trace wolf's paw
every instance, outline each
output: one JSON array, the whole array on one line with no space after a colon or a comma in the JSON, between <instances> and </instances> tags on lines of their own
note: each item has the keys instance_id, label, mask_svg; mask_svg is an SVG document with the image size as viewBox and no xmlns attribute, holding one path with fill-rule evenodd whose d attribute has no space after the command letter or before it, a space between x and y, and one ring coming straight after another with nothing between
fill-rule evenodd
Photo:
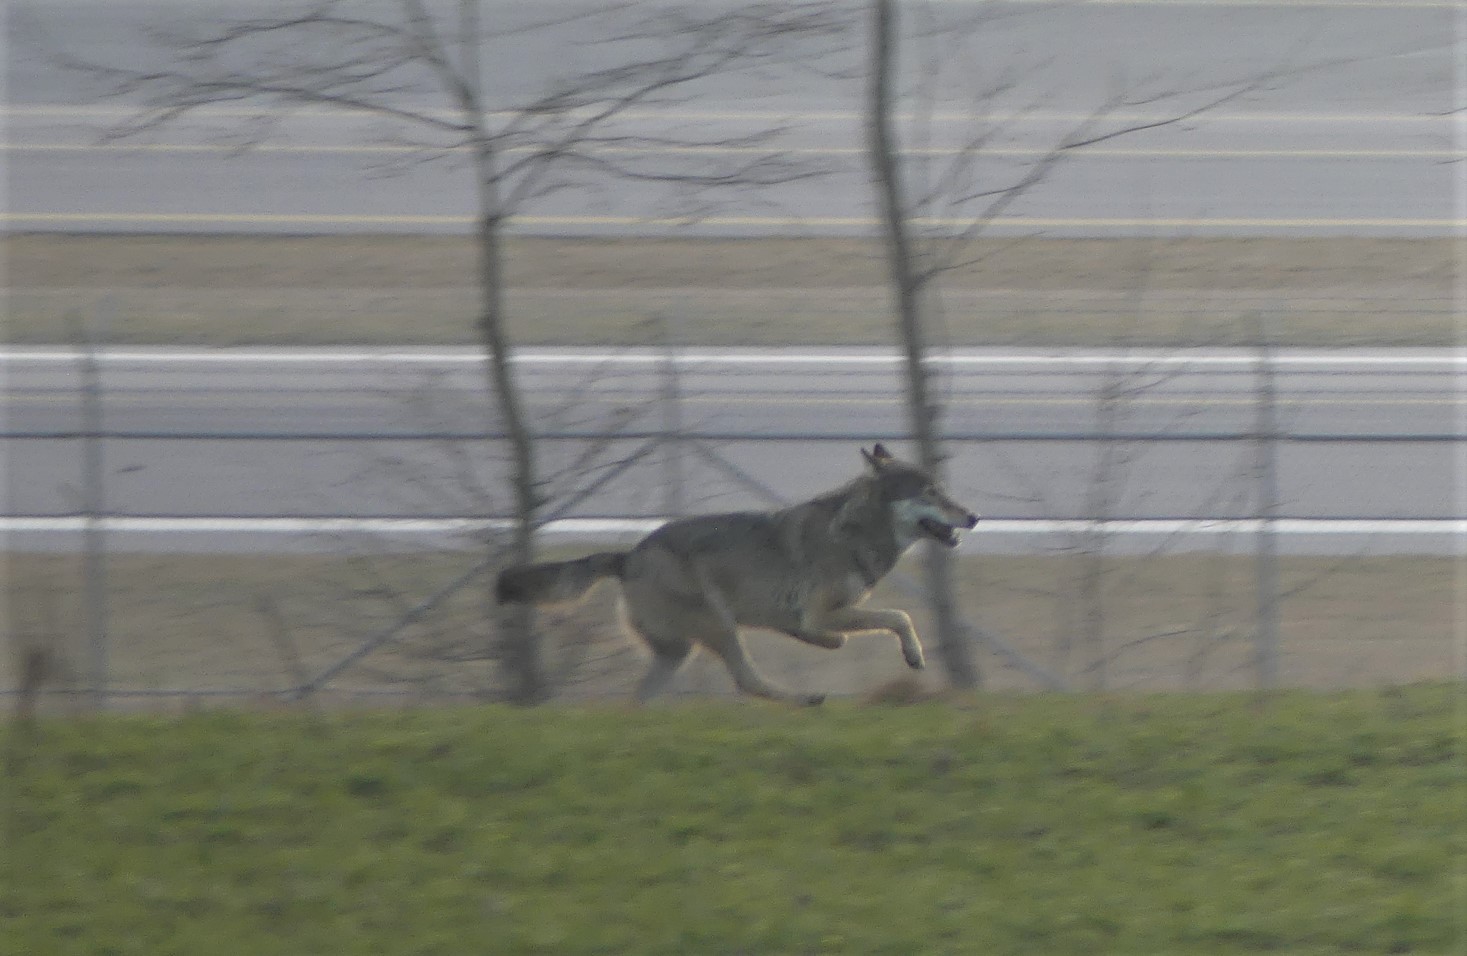
<instances>
[{"instance_id":1,"label":"wolf's paw","mask_svg":"<svg viewBox=\"0 0 1467 956\"><path fill-rule=\"evenodd\" d=\"M908 666L914 670L921 670L925 669L925 659L922 650L919 645L914 647L905 647L902 649L904 658Z\"/></svg>"},{"instance_id":2,"label":"wolf's paw","mask_svg":"<svg viewBox=\"0 0 1467 956\"><path fill-rule=\"evenodd\" d=\"M807 695L802 702L803 706L812 707L819 706L823 704L826 698L825 693Z\"/></svg>"}]
</instances>

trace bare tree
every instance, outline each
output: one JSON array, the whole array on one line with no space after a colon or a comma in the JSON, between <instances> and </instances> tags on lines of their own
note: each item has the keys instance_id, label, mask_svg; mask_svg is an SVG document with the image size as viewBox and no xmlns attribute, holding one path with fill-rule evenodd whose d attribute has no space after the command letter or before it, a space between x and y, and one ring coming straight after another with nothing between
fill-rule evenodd
<instances>
[{"instance_id":1,"label":"bare tree","mask_svg":"<svg viewBox=\"0 0 1467 956\"><path fill-rule=\"evenodd\" d=\"M936 284L943 274L972 262L967 250L984 229L1029 192L1041 186L1064 160L1087 147L1127 135L1183 123L1267 86L1290 71L1282 68L1199 89L1169 89L1158 93L1118 89L1022 169L1000 174L997 182L986 179L977 166L1016 118L976 123L968 136L953 149L933 150L921 163L906 156L894 126L895 102L900 94L897 49L900 37L895 0L871 0L865 120L867 155L879 208L883 242L894 299L897 333L904 361L909 425L921 465L939 474L943 460L938 392L926 360L933 346L930 328L937 306ZM982 677L955 600L951 554L929 547L925 567L929 602L933 613L939 654L954 685L978 687ZM1016 86L1016 75L1007 71L988 83L972 82L975 116L988 112L980 107L1000 101ZM979 29L995 15L981 10L965 28ZM1153 118L1119 120L1147 107L1160 109ZM926 32L935 37L945 29L933 24ZM928 66L929 79L941 64Z\"/></svg>"},{"instance_id":2,"label":"bare tree","mask_svg":"<svg viewBox=\"0 0 1467 956\"><path fill-rule=\"evenodd\" d=\"M892 126L892 91L895 75L895 14L893 0L874 0L866 120L867 147L877 189L887 261L895 300L898 333L903 352L909 425L921 467L934 475L941 475L942 458L937 427L937 414L925 361L928 353L924 320L928 310L923 300L930 276L922 272L907 223L913 209L905 195L899 168L899 150ZM972 688L980 683L980 673L958 617L951 559L946 551L927 547L925 569L929 599L936 626L938 652L954 685Z\"/></svg>"},{"instance_id":3,"label":"bare tree","mask_svg":"<svg viewBox=\"0 0 1467 956\"><path fill-rule=\"evenodd\" d=\"M425 693L466 692L482 696L491 691L485 668L495 660L495 647L485 641L485 622L495 619L491 594L481 590L476 605L465 600L479 575L457 577L426 615L415 609L418 595L435 592L469 552L472 567L480 570L503 564L507 541L497 530L472 526L433 544L442 559L404 562L387 541L355 533L334 539L331 550L348 558L331 584L334 596L321 604L319 623L342 635L379 634L362 646L373 649L391 644L397 652L371 675L385 683L410 685ZM400 456L383 449L368 454L354 480L389 490L397 511L489 518L502 512L503 491L479 444L461 433L465 422L482 418L489 400L480 392L455 397L454 379L441 373L423 377L394 396L420 436L442 436L430 444L434 457ZM583 378L559 392L552 406L541 405L537 442L575 438L575 453L558 462L552 453L542 459L540 481L550 504L539 515L544 523L568 515L639 466L655 461L664 444L678 436L648 431L648 421L657 421L655 394L647 392L648 401L602 407L595 393L637 386L616 363L608 362L589 368ZM584 680L586 668L611 655L596 645L601 633L579 607L541 609L537 624L549 693L558 693ZM315 690L322 682L308 677L297 685ZM356 649L350 655L365 668L369 662Z\"/></svg>"},{"instance_id":4,"label":"bare tree","mask_svg":"<svg viewBox=\"0 0 1467 956\"><path fill-rule=\"evenodd\" d=\"M287 15L243 19L202 30L154 30L150 39L164 51L164 66L148 70L72 62L105 83L106 93L140 103L137 114L113 132L121 136L149 130L218 103L259 108L239 131L244 149L264 141L292 112L304 107L350 111L376 118L420 150L418 158L463 160L472 172L480 304L474 324L484 353L487 382L510 450L514 529L507 559L519 563L535 560L535 534L546 504L536 457L534 429L516 386L504 283L504 233L515 217L549 195L630 179L675 187L691 215L711 208L719 192L786 183L818 172L775 149L776 127L736 137L680 128L646 133L626 122L631 112L686 103L713 77L805 59L843 31L842 21L821 4L758 2L706 12L694 5L642 9L632 1L589 12L523 15L515 24L485 25L483 0L399 0L373 5L337 0L316 0ZM595 59L613 64L569 74L517 99L500 94L507 78L493 75L490 54L540 31L599 18ZM514 605L500 622L500 651L510 699L529 704L544 699L548 687L531 610ZM696 166L682 165L671 157L697 149Z\"/></svg>"}]
</instances>

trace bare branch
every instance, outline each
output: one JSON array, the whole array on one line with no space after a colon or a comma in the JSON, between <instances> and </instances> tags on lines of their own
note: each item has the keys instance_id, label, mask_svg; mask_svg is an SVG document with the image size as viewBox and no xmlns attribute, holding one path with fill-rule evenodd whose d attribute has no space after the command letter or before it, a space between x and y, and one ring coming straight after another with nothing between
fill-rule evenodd
<instances>
[{"instance_id":1,"label":"bare branch","mask_svg":"<svg viewBox=\"0 0 1467 956\"><path fill-rule=\"evenodd\" d=\"M816 57L837 51L848 25L835 3L754 1L742 7L652 6L644 19L597 45L596 57L614 64L553 79L506 107L493 97L494 83L483 75L494 43L586 17L624 17L634 9L630 2L576 15L524 16L495 33L480 26L481 5L473 0L438 8L429 0L398 0L369 6L344 0L312 0L288 15L238 19L207 30L151 30L161 66L144 69L70 62L106 86L108 94L138 104L137 113L110 131L115 138L154 130L212 106L234 104L255 115L236 134L245 147L260 143L301 108L357 113L386 122L420 140L419 162L432 153L463 156L472 164L480 298L472 321L487 359L484 370L510 453L509 479L514 525L507 551L518 562L534 561L539 526L619 475L644 452L602 466L600 448L578 463L595 477L557 502L545 502L534 431L515 379L504 289L503 229L528 203L559 191L627 181L663 183L706 210L717 191L786 183L824 171L778 149L778 128L728 137L678 128L647 133L618 124L632 112L692 101L717 76L789 66L810 55L809 42L826 44ZM531 612L516 606L503 615L502 665L515 675L516 700L537 703L545 690ZM301 687L304 692L321 685L474 577L472 572L435 597L405 612L398 625ZM471 463L464 456L456 462L461 483L473 482Z\"/></svg>"}]
</instances>

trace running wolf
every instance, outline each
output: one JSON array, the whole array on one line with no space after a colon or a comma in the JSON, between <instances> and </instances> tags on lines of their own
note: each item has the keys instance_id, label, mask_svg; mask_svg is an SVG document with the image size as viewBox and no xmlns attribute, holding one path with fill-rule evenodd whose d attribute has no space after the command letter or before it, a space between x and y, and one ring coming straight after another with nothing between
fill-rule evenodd
<instances>
[{"instance_id":1,"label":"running wolf","mask_svg":"<svg viewBox=\"0 0 1467 956\"><path fill-rule=\"evenodd\" d=\"M895 458L879 443L862 453L867 467L860 476L839 489L782 510L707 515L674 520L652 532L628 552L600 552L576 560L513 566L500 573L495 587L498 601L540 603L578 599L603 577L620 579L625 620L652 650L651 666L637 689L637 699L645 702L666 686L697 644L710 649L724 661L741 691L762 697L805 705L821 704L825 695L798 694L772 684L752 666L738 633L740 626L775 630L817 647L837 650L852 632L885 631L895 635L907 664L915 670L924 667L923 649L909 616L902 611L858 606L907 549L924 538L955 548L959 529L973 529L979 517L952 500L925 471Z\"/></svg>"}]
</instances>

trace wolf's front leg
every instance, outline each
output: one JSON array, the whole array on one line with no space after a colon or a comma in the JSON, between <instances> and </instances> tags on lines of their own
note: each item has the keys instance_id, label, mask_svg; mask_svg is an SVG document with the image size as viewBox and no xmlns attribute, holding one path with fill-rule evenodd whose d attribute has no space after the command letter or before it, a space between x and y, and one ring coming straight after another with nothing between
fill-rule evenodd
<instances>
[{"instance_id":1,"label":"wolf's front leg","mask_svg":"<svg viewBox=\"0 0 1467 956\"><path fill-rule=\"evenodd\" d=\"M809 621L810 630L816 633L828 632L889 631L897 637L905 660L909 667L918 670L925 668L925 661L923 649L909 615L900 610L853 607L845 607L823 611L816 620Z\"/></svg>"},{"instance_id":2,"label":"wolf's front leg","mask_svg":"<svg viewBox=\"0 0 1467 956\"><path fill-rule=\"evenodd\" d=\"M799 629L786 632L791 636L803 642L820 648L833 650L842 648L846 642L846 634L830 631L805 631Z\"/></svg>"}]
</instances>

